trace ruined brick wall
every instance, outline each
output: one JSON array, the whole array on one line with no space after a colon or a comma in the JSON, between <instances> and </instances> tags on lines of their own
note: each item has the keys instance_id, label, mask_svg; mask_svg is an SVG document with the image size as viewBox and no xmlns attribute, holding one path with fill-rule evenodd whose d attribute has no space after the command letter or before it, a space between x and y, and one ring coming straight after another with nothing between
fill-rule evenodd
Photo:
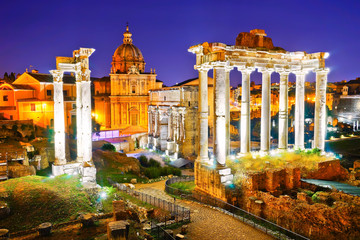
<instances>
[{"instance_id":1,"label":"ruined brick wall","mask_svg":"<svg viewBox=\"0 0 360 240\"><path fill-rule=\"evenodd\" d=\"M310 197L303 193L298 193L296 199L283 195L276 197L266 192L255 191L257 192L247 192L243 195L242 200L243 206L246 210L271 221L283 227L313 239L325 240L340 239L360 239L360 197L353 196L338 192L324 192L322 198L325 198L324 203L313 203ZM334 203L330 206L325 204L326 199L331 199Z\"/></svg>"},{"instance_id":2,"label":"ruined brick wall","mask_svg":"<svg viewBox=\"0 0 360 240\"><path fill-rule=\"evenodd\" d=\"M273 43L271 38L263 36L261 36L246 32L242 32L237 36L235 45L238 46L243 46L252 48L261 47L269 49L274 49Z\"/></svg>"},{"instance_id":3,"label":"ruined brick wall","mask_svg":"<svg viewBox=\"0 0 360 240\"><path fill-rule=\"evenodd\" d=\"M302 170L302 177L305 178L310 179L331 180L329 181L336 180L346 180L349 178L349 174L347 170L340 165L340 161L336 159L334 160L326 161L318 163L317 169L312 171L308 171L305 169Z\"/></svg>"}]
</instances>

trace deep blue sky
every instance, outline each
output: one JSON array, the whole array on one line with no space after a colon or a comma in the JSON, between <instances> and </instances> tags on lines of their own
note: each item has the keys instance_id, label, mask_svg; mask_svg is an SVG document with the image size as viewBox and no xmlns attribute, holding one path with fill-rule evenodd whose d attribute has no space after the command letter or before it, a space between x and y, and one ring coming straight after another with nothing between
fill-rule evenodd
<instances>
[{"instance_id":1,"label":"deep blue sky","mask_svg":"<svg viewBox=\"0 0 360 240\"><path fill-rule=\"evenodd\" d=\"M70 56L73 50L82 47L91 47L96 49L90 60L92 76L101 77L109 74L112 56L115 50L122 42L126 22L129 22L134 44L142 51L146 62L146 72L155 67L159 79L170 85L197 76L197 72L193 68L195 56L186 51L190 46L204 42L221 42L234 45L237 34L256 28L264 29L275 45L290 51L305 51L309 52L326 51L331 53L326 65L330 68L329 81L349 80L360 76L360 27L360 0L289 0L283 1L269 0L204 1L188 0L176 1L172 0L156 1L117 0L61 1L14 1L1 1L0 27L1 31L0 44L0 77L6 72L23 73L31 64L43 74L55 68L55 56ZM240 83L241 75L237 73L232 73L232 86ZM258 82L260 74L254 73L254 79ZM313 80L313 73L306 80Z\"/></svg>"}]
</instances>

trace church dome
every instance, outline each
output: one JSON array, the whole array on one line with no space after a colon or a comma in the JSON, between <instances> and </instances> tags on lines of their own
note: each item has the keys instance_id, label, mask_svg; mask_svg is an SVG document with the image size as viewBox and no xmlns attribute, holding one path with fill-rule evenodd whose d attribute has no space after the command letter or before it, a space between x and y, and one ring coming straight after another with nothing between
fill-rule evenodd
<instances>
[{"instance_id":1,"label":"church dome","mask_svg":"<svg viewBox=\"0 0 360 240\"><path fill-rule=\"evenodd\" d=\"M127 73L129 69L133 66L136 66L140 73L144 72L145 68L145 62L143 56L141 52L132 42L132 35L129 31L129 27L127 25L126 30L126 32L122 35L124 35L123 44L118 47L115 51L113 56L111 73L115 74L116 73Z\"/></svg>"}]
</instances>

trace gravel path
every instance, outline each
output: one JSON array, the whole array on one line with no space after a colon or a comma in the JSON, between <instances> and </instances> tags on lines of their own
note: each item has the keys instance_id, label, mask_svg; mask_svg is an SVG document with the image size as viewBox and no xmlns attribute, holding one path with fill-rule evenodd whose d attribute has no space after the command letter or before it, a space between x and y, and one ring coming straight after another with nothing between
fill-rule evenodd
<instances>
[{"instance_id":1,"label":"gravel path","mask_svg":"<svg viewBox=\"0 0 360 240\"><path fill-rule=\"evenodd\" d=\"M191 223L188 224L188 230L187 239L196 240L230 240L245 239L243 240L274 239L274 238L234 218L219 211L195 202L177 199L176 203L180 205L191 209ZM173 198L166 194L164 190L165 186L165 181L155 182L157 183L145 184L136 184L136 190L149 194L168 201L174 201Z\"/></svg>"}]
</instances>

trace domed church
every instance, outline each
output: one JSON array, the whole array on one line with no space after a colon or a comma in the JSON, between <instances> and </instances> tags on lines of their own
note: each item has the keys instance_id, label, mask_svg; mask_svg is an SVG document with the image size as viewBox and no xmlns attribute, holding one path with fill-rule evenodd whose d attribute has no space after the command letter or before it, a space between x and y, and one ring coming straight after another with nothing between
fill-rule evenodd
<instances>
[{"instance_id":1,"label":"domed church","mask_svg":"<svg viewBox=\"0 0 360 240\"><path fill-rule=\"evenodd\" d=\"M146 132L148 125L149 90L154 89L162 88L162 82L156 79L155 69L145 73L145 63L144 58L140 50L133 44L132 36L127 25L124 35L123 43L116 49L112 58L110 78L105 77L94 82L95 88L95 111L98 117L98 122L104 127L108 129L119 129L125 132Z\"/></svg>"}]
</instances>

